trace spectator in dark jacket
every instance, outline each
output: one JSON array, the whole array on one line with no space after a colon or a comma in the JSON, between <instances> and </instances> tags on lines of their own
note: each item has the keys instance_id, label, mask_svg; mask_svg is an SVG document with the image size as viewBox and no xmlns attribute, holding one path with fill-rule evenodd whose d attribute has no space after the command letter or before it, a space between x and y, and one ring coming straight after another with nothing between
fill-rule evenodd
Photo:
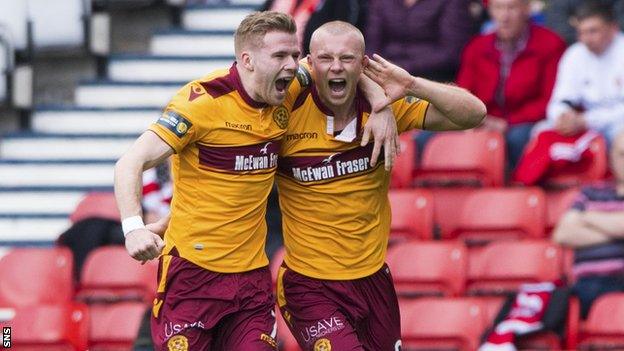
<instances>
[{"instance_id":1,"label":"spectator in dark jacket","mask_svg":"<svg viewBox=\"0 0 624 351\"><path fill-rule=\"evenodd\" d=\"M457 80L457 84L467 89L482 100L487 106L488 114L483 124L483 128L499 131L506 135L509 165L512 169L517 162L529 137L534 123L546 117L546 109L554 84L559 60L565 50L565 44L559 36L547 29L530 23L530 14L529 0L490 0L488 9L496 27L495 33L477 36L465 48Z\"/></svg>"},{"instance_id":2,"label":"spectator in dark jacket","mask_svg":"<svg viewBox=\"0 0 624 351\"><path fill-rule=\"evenodd\" d=\"M380 54L390 61L404 68L414 75L440 81L446 81L453 80L459 63L461 50L470 38L472 28L472 18L469 11L469 0L369 0L369 13L366 32L367 48L367 54L376 53Z\"/></svg>"}]
</instances>

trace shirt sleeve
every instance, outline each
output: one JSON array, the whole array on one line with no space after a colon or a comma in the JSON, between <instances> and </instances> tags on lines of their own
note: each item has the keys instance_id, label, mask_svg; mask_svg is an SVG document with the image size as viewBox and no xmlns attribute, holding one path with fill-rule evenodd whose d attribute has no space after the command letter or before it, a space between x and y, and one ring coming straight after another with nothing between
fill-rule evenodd
<instances>
[{"instance_id":1,"label":"shirt sleeve","mask_svg":"<svg viewBox=\"0 0 624 351\"><path fill-rule=\"evenodd\" d=\"M201 118L200 113L202 109L197 106L203 102L199 101L190 101L194 94L198 95L199 89L203 89L200 85L196 84L190 83L178 91L178 92L167 105L159 119L148 128L157 135L178 153L187 145L196 139L197 131L198 127L196 121ZM200 95L208 95L204 93L199 95L198 99L210 99L210 97Z\"/></svg>"},{"instance_id":2,"label":"shirt sleeve","mask_svg":"<svg viewBox=\"0 0 624 351\"><path fill-rule=\"evenodd\" d=\"M577 210L580 211L585 211L586 209L586 203L588 199L587 195L585 193L586 189L582 189L578 194L571 207L571 209Z\"/></svg>"},{"instance_id":3,"label":"shirt sleeve","mask_svg":"<svg viewBox=\"0 0 624 351\"><path fill-rule=\"evenodd\" d=\"M392 104L392 109L395 115L397 123L397 128L400 133L414 129L423 129L426 113L430 103L427 101L410 96L404 98L397 101Z\"/></svg>"}]
</instances>

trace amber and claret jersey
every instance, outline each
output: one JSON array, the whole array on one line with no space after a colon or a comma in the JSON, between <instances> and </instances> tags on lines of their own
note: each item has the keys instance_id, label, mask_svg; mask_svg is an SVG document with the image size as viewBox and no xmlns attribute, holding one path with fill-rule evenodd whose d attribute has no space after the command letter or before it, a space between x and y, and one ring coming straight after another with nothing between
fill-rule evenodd
<instances>
[{"instance_id":1,"label":"amber and claret jersey","mask_svg":"<svg viewBox=\"0 0 624 351\"><path fill-rule=\"evenodd\" d=\"M289 268L301 274L318 279L339 280L357 279L373 274L383 266L390 229L391 211L387 195L390 177L384 168L383 159L374 167L369 166L373 146L372 142L365 147L360 147L362 126L366 123L371 111L370 106L359 91L355 100L357 118L342 131L334 131L332 112L321 101L313 84L301 93L294 103L289 124L281 146L277 180L283 221L283 232L286 251L285 262ZM429 103L412 97L407 97L392 104L399 132L422 128Z\"/></svg>"},{"instance_id":2,"label":"amber and claret jersey","mask_svg":"<svg viewBox=\"0 0 624 351\"><path fill-rule=\"evenodd\" d=\"M225 273L248 271L268 265L268 260L264 250L267 230L265 219L267 199L273 185L282 138L289 122L294 93L299 89L297 79L292 83L287 97L282 106L271 106L254 101L243 89L235 63L231 68L216 71L198 80L192 81L179 90L166 107L161 117L148 128L174 149L175 153L172 164L174 189L170 223L165 235L165 245L164 254L178 255L208 270Z\"/></svg>"}]
</instances>

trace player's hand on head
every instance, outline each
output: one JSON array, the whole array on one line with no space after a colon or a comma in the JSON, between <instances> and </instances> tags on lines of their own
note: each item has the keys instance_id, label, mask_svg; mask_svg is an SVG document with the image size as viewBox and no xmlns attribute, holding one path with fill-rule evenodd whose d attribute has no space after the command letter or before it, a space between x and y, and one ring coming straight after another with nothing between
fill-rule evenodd
<instances>
[{"instance_id":1,"label":"player's hand on head","mask_svg":"<svg viewBox=\"0 0 624 351\"><path fill-rule=\"evenodd\" d=\"M386 105L406 96L413 82L413 76L408 72L402 68L389 62L382 57L374 53L373 58L369 58L368 62L364 70L365 75L369 77L383 88L387 97ZM385 106L377 106L376 111L379 107L383 108Z\"/></svg>"},{"instance_id":2,"label":"player's hand on head","mask_svg":"<svg viewBox=\"0 0 624 351\"><path fill-rule=\"evenodd\" d=\"M127 250L131 257L139 261L144 262L159 257L164 247L164 242L160 236L150 231L146 228L141 228L132 231L126 235L125 244Z\"/></svg>"},{"instance_id":3,"label":"player's hand on head","mask_svg":"<svg viewBox=\"0 0 624 351\"><path fill-rule=\"evenodd\" d=\"M370 140L372 134L374 142L370 165L375 166L380 156L382 145L384 150L385 169L389 170L393 167L394 160L400 151L398 134L396 124L395 116L390 108L386 108L379 112L372 112L364 128L362 139L361 146L367 145Z\"/></svg>"}]
</instances>

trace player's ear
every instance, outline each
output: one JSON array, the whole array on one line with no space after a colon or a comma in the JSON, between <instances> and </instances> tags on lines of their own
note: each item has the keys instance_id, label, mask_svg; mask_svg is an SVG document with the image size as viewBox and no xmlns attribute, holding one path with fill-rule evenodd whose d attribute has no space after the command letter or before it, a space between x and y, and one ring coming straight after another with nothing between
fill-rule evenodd
<instances>
[{"instance_id":1,"label":"player's ear","mask_svg":"<svg viewBox=\"0 0 624 351\"><path fill-rule=\"evenodd\" d=\"M312 66L312 61L311 56L309 53L306 57L306 60L309 66Z\"/></svg>"},{"instance_id":2,"label":"player's ear","mask_svg":"<svg viewBox=\"0 0 624 351\"><path fill-rule=\"evenodd\" d=\"M241 54L241 62L243 67L249 71L253 71L254 69L253 63L253 59L249 52L245 51L244 50Z\"/></svg>"},{"instance_id":3,"label":"player's ear","mask_svg":"<svg viewBox=\"0 0 624 351\"><path fill-rule=\"evenodd\" d=\"M369 61L369 57L366 55L364 55L362 62L362 67L364 68L368 66Z\"/></svg>"}]
</instances>

